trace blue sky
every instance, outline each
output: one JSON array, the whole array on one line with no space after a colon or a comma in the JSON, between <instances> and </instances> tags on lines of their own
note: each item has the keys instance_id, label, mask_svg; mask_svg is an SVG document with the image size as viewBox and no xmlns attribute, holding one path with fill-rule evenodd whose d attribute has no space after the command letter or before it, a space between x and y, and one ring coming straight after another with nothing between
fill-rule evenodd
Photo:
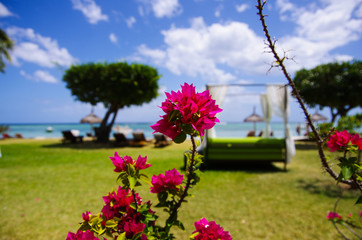
<instances>
[{"instance_id":1,"label":"blue sky","mask_svg":"<svg viewBox=\"0 0 362 240\"><path fill-rule=\"evenodd\" d=\"M60 1L38 0L27 1L19 0L2 0L0 4L0 25L16 43L14 49L11 53L12 62L7 65L6 74L0 74L0 123L32 123L77 122L91 111L91 105L76 101L62 80L63 72L72 64L81 64L89 62L109 62L124 61L148 64L156 68L163 77L159 80L161 96L151 102L140 107L132 107L120 110L117 117L117 122L135 122L156 121L161 113L158 107L164 99L163 91L178 90L184 82L193 83L199 91L203 91L206 84L233 83L287 83L279 70L274 69L268 72L272 57L265 52L262 29L255 8L256 1L216 0L129 0L125 1L113 0L64 0ZM287 52L294 60L286 63L291 75L301 68L311 68L323 63L355 59L362 60L362 0L274 0L266 6L267 21L271 32L278 40L278 48ZM221 121L240 121L252 112L253 106L261 114L259 99L257 95L227 97L223 106L224 111L220 116ZM303 122L303 116L298 106L292 102L291 107L291 121ZM253 88L231 89L239 93L263 92L263 89ZM101 103L94 108L96 114L103 117L105 110ZM329 118L329 111L321 112Z\"/></svg>"}]
</instances>

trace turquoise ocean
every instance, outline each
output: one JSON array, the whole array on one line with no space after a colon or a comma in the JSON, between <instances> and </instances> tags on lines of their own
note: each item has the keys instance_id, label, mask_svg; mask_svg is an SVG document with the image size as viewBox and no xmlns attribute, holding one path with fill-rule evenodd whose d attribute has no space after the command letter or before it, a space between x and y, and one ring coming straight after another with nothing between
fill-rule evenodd
<instances>
[{"instance_id":1,"label":"turquoise ocean","mask_svg":"<svg viewBox=\"0 0 362 240\"><path fill-rule=\"evenodd\" d=\"M62 131L69 130L79 130L80 135L86 136L86 134L91 132L91 127L89 124L71 123L42 123L40 124L5 124L9 126L7 133L11 136L14 136L19 133L25 138L35 138L39 139L46 138L62 138ZM253 123L219 123L215 126L216 136L219 137L245 137L249 130L253 130ZM122 127L128 127L134 131L143 131L147 139L148 138L153 138L153 131L150 127L154 122L150 123L116 123ZM274 133L274 137L284 137L284 127L283 123L271 123L271 129ZM296 129L299 124L302 128L301 132L302 136L305 132L305 125L300 123L289 123L291 131L293 136L298 136ZM256 132L257 134L266 127L264 123L256 123ZM114 124L114 128L111 133L111 138L116 131L115 128L116 124ZM54 130L50 132L46 131L49 126ZM127 137L132 139L132 135L130 132ZM93 127L97 127L98 125L94 123Z\"/></svg>"}]
</instances>

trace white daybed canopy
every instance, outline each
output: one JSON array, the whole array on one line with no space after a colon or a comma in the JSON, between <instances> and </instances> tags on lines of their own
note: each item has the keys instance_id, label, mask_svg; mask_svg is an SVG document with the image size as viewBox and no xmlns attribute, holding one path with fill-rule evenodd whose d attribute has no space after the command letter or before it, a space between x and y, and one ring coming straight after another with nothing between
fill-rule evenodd
<instances>
[{"instance_id":1,"label":"white daybed canopy","mask_svg":"<svg viewBox=\"0 0 362 240\"><path fill-rule=\"evenodd\" d=\"M287 153L286 158L286 162L289 163L291 159L291 157L295 155L295 146L292 137L288 121L290 112L289 102L290 94L286 85L278 84L223 84L219 85L207 85L206 87L209 91L212 97L220 107L223 105L224 100L227 95L229 88L235 86L243 87L254 86L266 86L266 93L260 95L260 99L265 123L265 130L262 136L268 138L270 131L270 120L274 114L279 117L283 118L286 146ZM213 129L207 132L206 137L216 137L215 130Z\"/></svg>"}]
</instances>

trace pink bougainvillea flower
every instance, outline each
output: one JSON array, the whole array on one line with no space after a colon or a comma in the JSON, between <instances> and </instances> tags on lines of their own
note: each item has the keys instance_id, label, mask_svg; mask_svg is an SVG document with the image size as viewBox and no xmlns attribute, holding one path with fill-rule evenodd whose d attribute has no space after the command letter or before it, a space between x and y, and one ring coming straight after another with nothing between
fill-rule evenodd
<instances>
[{"instance_id":1,"label":"pink bougainvillea flower","mask_svg":"<svg viewBox=\"0 0 362 240\"><path fill-rule=\"evenodd\" d=\"M154 193L158 193L166 191L174 190L178 190L179 189L179 185L181 185L183 180L183 175L179 175L181 174L175 169L171 169L173 170L166 171L165 174L159 174L158 176L154 175L152 178L151 182L153 186L151 188L151 192Z\"/></svg>"},{"instance_id":2,"label":"pink bougainvillea flower","mask_svg":"<svg viewBox=\"0 0 362 240\"><path fill-rule=\"evenodd\" d=\"M343 131L337 131L332 135L330 137L328 142L326 143L327 147L329 147L331 152L341 150L342 148L346 148L351 139L351 135L345 130Z\"/></svg>"},{"instance_id":3,"label":"pink bougainvillea flower","mask_svg":"<svg viewBox=\"0 0 362 240\"><path fill-rule=\"evenodd\" d=\"M196 93L194 85L185 83L178 92L171 91L171 93L165 93L167 98L162 104L161 108L166 114L160 117L163 118L150 127L155 130L154 133L159 132L164 134L174 140L183 130L183 126L189 125L203 137L205 130L212 128L219 120L216 118L216 114L222 111L211 97L211 96L208 90L201 93Z\"/></svg>"},{"instance_id":4,"label":"pink bougainvillea flower","mask_svg":"<svg viewBox=\"0 0 362 240\"><path fill-rule=\"evenodd\" d=\"M113 191L108 194L108 195L103 197L103 199L105 203L104 207L102 209L102 214L107 220L111 219L115 217L121 217L121 212L128 212L126 211L132 209L130 206L133 201L134 203L134 199L131 195L129 191L124 189L120 186L119 185L118 191ZM136 199L138 205L141 204L141 198L137 195L139 194L135 194Z\"/></svg>"},{"instance_id":5,"label":"pink bougainvillea flower","mask_svg":"<svg viewBox=\"0 0 362 240\"><path fill-rule=\"evenodd\" d=\"M351 138L351 140L352 144L358 146L358 150L362 150L362 138L358 135L360 134L354 134Z\"/></svg>"},{"instance_id":6,"label":"pink bougainvillea flower","mask_svg":"<svg viewBox=\"0 0 362 240\"><path fill-rule=\"evenodd\" d=\"M151 166L151 164L148 164L147 161L147 156L143 157L139 156L136 161L134 160L129 156L120 157L117 152L115 152L114 157L109 157L112 161L113 165L117 168L114 169L115 172L122 172L127 171L127 165L129 164L134 166L136 170L140 170L145 169Z\"/></svg>"},{"instance_id":7,"label":"pink bougainvillea flower","mask_svg":"<svg viewBox=\"0 0 362 240\"><path fill-rule=\"evenodd\" d=\"M325 217L329 220L337 219L341 220L342 219L342 215L341 217L338 213L334 212L329 212L327 216Z\"/></svg>"},{"instance_id":8,"label":"pink bougainvillea flower","mask_svg":"<svg viewBox=\"0 0 362 240\"><path fill-rule=\"evenodd\" d=\"M125 222L123 226L123 230L127 233L126 234L127 239L132 239L134 235L138 233L143 231L146 225L145 224L140 222L140 217L133 217L131 218L130 218L126 221ZM138 216L140 216L139 213Z\"/></svg>"},{"instance_id":9,"label":"pink bougainvillea flower","mask_svg":"<svg viewBox=\"0 0 362 240\"><path fill-rule=\"evenodd\" d=\"M88 230L84 232L80 230L78 230L77 233L75 233L69 232L67 236L66 240L99 240L99 238L94 236L94 234L90 231Z\"/></svg>"},{"instance_id":10,"label":"pink bougainvillea flower","mask_svg":"<svg viewBox=\"0 0 362 240\"><path fill-rule=\"evenodd\" d=\"M92 216L91 212L87 211L85 212L87 213L83 213L82 216L83 220L87 222L90 220L90 216Z\"/></svg>"},{"instance_id":11,"label":"pink bougainvillea flower","mask_svg":"<svg viewBox=\"0 0 362 240\"><path fill-rule=\"evenodd\" d=\"M232 239L229 233L223 229L220 225L218 225L213 221L208 222L205 218L202 218L202 219L196 222L195 223L196 232L195 230L194 233L199 233L195 236L195 240L232 240Z\"/></svg>"}]
</instances>

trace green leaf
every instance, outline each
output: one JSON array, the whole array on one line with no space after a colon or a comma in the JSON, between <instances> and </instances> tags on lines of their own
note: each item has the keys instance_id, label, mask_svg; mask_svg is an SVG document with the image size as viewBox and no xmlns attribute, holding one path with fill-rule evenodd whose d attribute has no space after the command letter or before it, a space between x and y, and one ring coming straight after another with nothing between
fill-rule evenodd
<instances>
[{"instance_id":1,"label":"green leaf","mask_svg":"<svg viewBox=\"0 0 362 240\"><path fill-rule=\"evenodd\" d=\"M137 178L132 176L128 176L129 185L130 185L129 187L132 191L136 185L137 181Z\"/></svg>"},{"instance_id":2,"label":"green leaf","mask_svg":"<svg viewBox=\"0 0 362 240\"><path fill-rule=\"evenodd\" d=\"M353 173L352 174L352 170L350 166L343 166L342 169L342 173L343 177L345 180L350 179Z\"/></svg>"},{"instance_id":3,"label":"green leaf","mask_svg":"<svg viewBox=\"0 0 362 240\"><path fill-rule=\"evenodd\" d=\"M121 180L122 182L127 176L128 175L124 172L121 172L118 177L117 180L117 181Z\"/></svg>"},{"instance_id":4,"label":"green leaf","mask_svg":"<svg viewBox=\"0 0 362 240\"><path fill-rule=\"evenodd\" d=\"M182 222L178 220L173 224L175 225L180 228L180 229L184 231L185 229L185 228Z\"/></svg>"},{"instance_id":5,"label":"green leaf","mask_svg":"<svg viewBox=\"0 0 362 240\"><path fill-rule=\"evenodd\" d=\"M192 155L191 152L185 152L185 157L189 160L190 160Z\"/></svg>"},{"instance_id":6,"label":"green leaf","mask_svg":"<svg viewBox=\"0 0 362 240\"><path fill-rule=\"evenodd\" d=\"M182 131L179 135L175 137L174 142L178 144L183 143L186 139L187 136L186 136L185 132Z\"/></svg>"},{"instance_id":7,"label":"green leaf","mask_svg":"<svg viewBox=\"0 0 362 240\"><path fill-rule=\"evenodd\" d=\"M148 176L144 174L140 174L140 180L150 185L152 185L151 181Z\"/></svg>"},{"instance_id":8,"label":"green leaf","mask_svg":"<svg viewBox=\"0 0 362 240\"><path fill-rule=\"evenodd\" d=\"M112 219L107 221L106 222L106 227L109 228L113 228L117 226L118 224Z\"/></svg>"},{"instance_id":9,"label":"green leaf","mask_svg":"<svg viewBox=\"0 0 362 240\"><path fill-rule=\"evenodd\" d=\"M127 164L128 171L129 175L134 176L136 175L136 171L135 167L131 164Z\"/></svg>"},{"instance_id":10,"label":"green leaf","mask_svg":"<svg viewBox=\"0 0 362 240\"><path fill-rule=\"evenodd\" d=\"M361 204L362 202L362 195L360 195L355 204Z\"/></svg>"},{"instance_id":11,"label":"green leaf","mask_svg":"<svg viewBox=\"0 0 362 240\"><path fill-rule=\"evenodd\" d=\"M169 113L168 120L169 122L173 122L177 120L181 117L181 114L179 110L173 110Z\"/></svg>"},{"instance_id":12,"label":"green leaf","mask_svg":"<svg viewBox=\"0 0 362 240\"><path fill-rule=\"evenodd\" d=\"M116 240L126 240L126 232L122 233L122 234L118 236Z\"/></svg>"},{"instance_id":13,"label":"green leaf","mask_svg":"<svg viewBox=\"0 0 362 240\"><path fill-rule=\"evenodd\" d=\"M182 126L182 130L187 134L191 135L193 134L195 130L192 126L192 124L185 124L183 125Z\"/></svg>"},{"instance_id":14,"label":"green leaf","mask_svg":"<svg viewBox=\"0 0 362 240\"><path fill-rule=\"evenodd\" d=\"M190 240L195 239L195 238L199 233L200 232L196 232L189 237Z\"/></svg>"},{"instance_id":15,"label":"green leaf","mask_svg":"<svg viewBox=\"0 0 362 240\"><path fill-rule=\"evenodd\" d=\"M135 234L132 239L132 240L136 240L141 238L140 237L142 234L142 232L138 232L140 233Z\"/></svg>"},{"instance_id":16,"label":"green leaf","mask_svg":"<svg viewBox=\"0 0 362 240\"><path fill-rule=\"evenodd\" d=\"M160 192L162 193L158 193L157 196L160 203L165 203L168 197L168 193L166 192Z\"/></svg>"}]
</instances>

